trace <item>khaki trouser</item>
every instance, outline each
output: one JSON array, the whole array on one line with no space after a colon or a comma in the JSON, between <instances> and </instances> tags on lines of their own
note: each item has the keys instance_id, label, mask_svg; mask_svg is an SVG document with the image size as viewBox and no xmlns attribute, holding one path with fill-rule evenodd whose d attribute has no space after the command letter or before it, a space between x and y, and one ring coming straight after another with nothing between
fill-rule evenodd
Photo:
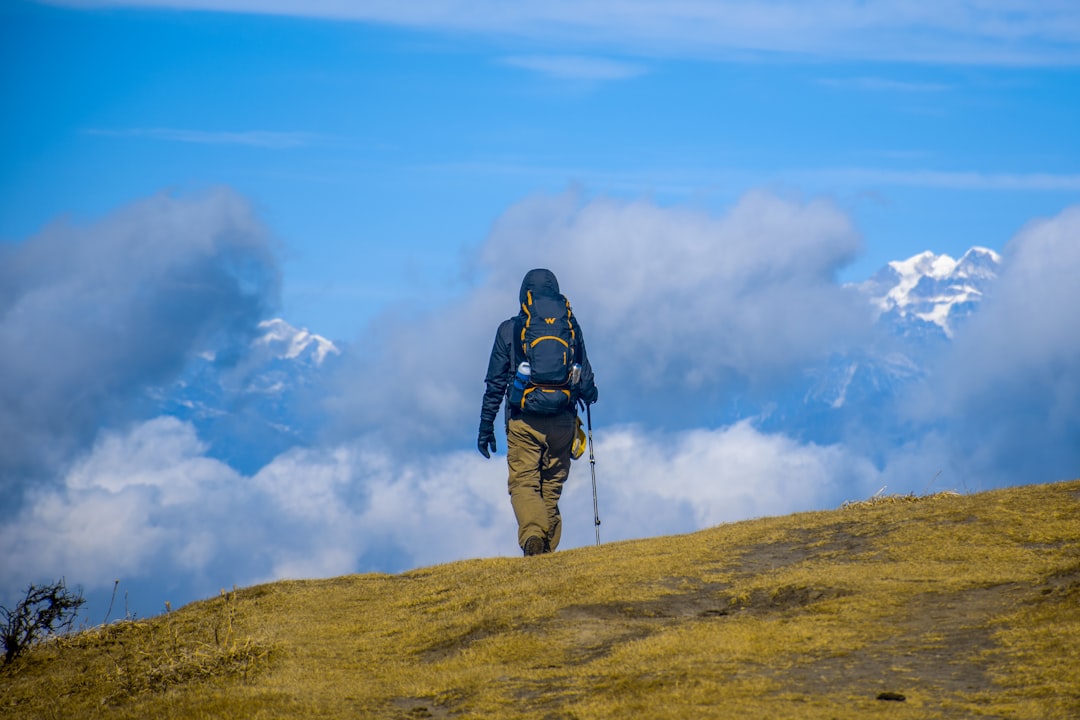
<instances>
[{"instance_id":1,"label":"khaki trouser","mask_svg":"<svg viewBox=\"0 0 1080 720\"><path fill-rule=\"evenodd\" d=\"M522 548L529 537L537 536L545 540L546 550L555 550L561 537L561 519L558 502L571 465L571 446L575 431L574 415L569 412L550 416L526 416L509 420L507 432L508 443L507 458L509 471L508 486L512 505L519 525L518 542Z\"/></svg>"}]
</instances>

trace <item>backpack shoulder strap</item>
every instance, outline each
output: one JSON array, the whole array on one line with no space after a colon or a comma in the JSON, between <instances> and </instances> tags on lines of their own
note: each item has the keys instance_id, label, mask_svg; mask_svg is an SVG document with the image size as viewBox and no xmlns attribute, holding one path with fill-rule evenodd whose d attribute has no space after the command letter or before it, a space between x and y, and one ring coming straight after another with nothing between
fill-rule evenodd
<instances>
[{"instance_id":1,"label":"backpack shoulder strap","mask_svg":"<svg viewBox=\"0 0 1080 720\"><path fill-rule=\"evenodd\" d=\"M514 317L513 332L510 343L511 347L511 372L515 371L519 364L525 360L524 345L525 321L521 314Z\"/></svg>"}]
</instances>

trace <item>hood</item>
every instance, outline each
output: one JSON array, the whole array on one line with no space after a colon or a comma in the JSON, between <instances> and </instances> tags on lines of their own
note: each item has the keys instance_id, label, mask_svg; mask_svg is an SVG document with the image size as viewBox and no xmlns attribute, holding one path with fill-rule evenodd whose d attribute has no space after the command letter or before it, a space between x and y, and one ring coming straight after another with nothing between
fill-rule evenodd
<instances>
[{"instance_id":1,"label":"hood","mask_svg":"<svg viewBox=\"0 0 1080 720\"><path fill-rule=\"evenodd\" d=\"M549 295L557 297L561 294L556 276L549 269L532 269L524 276L519 294L519 302L523 304L526 302L527 293L531 290L534 295Z\"/></svg>"}]
</instances>

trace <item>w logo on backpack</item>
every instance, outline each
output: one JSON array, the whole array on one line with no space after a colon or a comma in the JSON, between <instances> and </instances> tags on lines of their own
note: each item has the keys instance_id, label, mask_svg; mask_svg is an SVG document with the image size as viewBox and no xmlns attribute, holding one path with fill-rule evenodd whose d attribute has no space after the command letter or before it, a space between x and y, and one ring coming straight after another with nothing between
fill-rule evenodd
<instances>
[{"instance_id":1,"label":"w logo on backpack","mask_svg":"<svg viewBox=\"0 0 1080 720\"><path fill-rule=\"evenodd\" d=\"M555 414L573 405L573 400L570 379L571 369L576 361L577 332L569 301L562 295L543 295L528 291L516 328L517 350L514 355L529 362L531 370L529 386L525 388L519 406L523 411L541 414Z\"/></svg>"}]
</instances>

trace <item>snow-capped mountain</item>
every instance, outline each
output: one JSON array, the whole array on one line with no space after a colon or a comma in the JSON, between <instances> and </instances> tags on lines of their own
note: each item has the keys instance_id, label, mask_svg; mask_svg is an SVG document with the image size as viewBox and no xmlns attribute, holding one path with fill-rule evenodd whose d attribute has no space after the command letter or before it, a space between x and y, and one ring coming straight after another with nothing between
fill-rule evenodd
<instances>
[{"instance_id":1,"label":"snow-capped mountain","mask_svg":"<svg viewBox=\"0 0 1080 720\"><path fill-rule=\"evenodd\" d=\"M876 326L883 332L878 342L865 345L857 351L833 355L819 366L806 369L801 382L769 409L764 426L801 433L804 438L822 442L834 441L846 422L863 422L872 417L883 425L890 423L891 408L906 386L925 376L924 365L927 356L952 340L956 331L977 309L999 274L1002 258L989 248L973 247L958 260L947 255L924 252L904 260L893 261L868 280L855 286L877 314Z\"/></svg>"},{"instance_id":2,"label":"snow-capped mountain","mask_svg":"<svg viewBox=\"0 0 1080 720\"><path fill-rule=\"evenodd\" d=\"M212 442L211 452L242 470L253 471L280 452L310 439L310 417L319 410L308 398L309 391L323 378L329 365L341 354L341 350L331 341L306 329L297 328L282 319L271 319L258 324L259 333L238 356L227 361L208 351L192 362L181 377L168 387L154 389L152 396L160 412L178 417L195 425L201 437Z\"/></svg>"},{"instance_id":3,"label":"snow-capped mountain","mask_svg":"<svg viewBox=\"0 0 1080 720\"><path fill-rule=\"evenodd\" d=\"M283 319L271 319L260 323L258 327L264 333L251 342L251 354L247 364L245 392L271 395L286 392L292 384L310 382L327 360L341 354L340 349L329 340L305 329L295 328Z\"/></svg>"},{"instance_id":4,"label":"snow-capped mountain","mask_svg":"<svg viewBox=\"0 0 1080 720\"><path fill-rule=\"evenodd\" d=\"M274 357L285 360L296 360L310 365L319 366L331 355L340 355L340 350L330 340L304 329L297 329L281 318L260 322L258 328L265 332L252 343L254 347L264 348Z\"/></svg>"},{"instance_id":5,"label":"snow-capped mountain","mask_svg":"<svg viewBox=\"0 0 1080 720\"><path fill-rule=\"evenodd\" d=\"M957 324L970 314L998 275L1002 257L987 248L972 247L958 261L947 255L936 255L928 251L902 261L893 261L859 287L879 313L879 322L888 323L901 335L942 333L946 338L951 338Z\"/></svg>"}]
</instances>

